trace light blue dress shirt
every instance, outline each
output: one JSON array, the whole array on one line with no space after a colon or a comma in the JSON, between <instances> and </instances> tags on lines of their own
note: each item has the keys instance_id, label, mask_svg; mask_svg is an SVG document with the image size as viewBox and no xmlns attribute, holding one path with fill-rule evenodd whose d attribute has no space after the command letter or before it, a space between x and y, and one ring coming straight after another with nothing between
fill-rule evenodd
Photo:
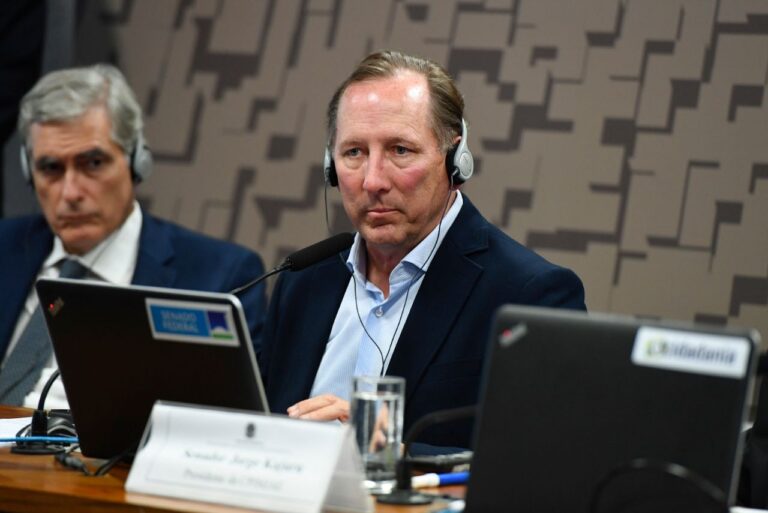
<instances>
[{"instance_id":1,"label":"light blue dress shirt","mask_svg":"<svg viewBox=\"0 0 768 513\"><path fill-rule=\"evenodd\" d=\"M310 397L330 393L348 401L351 396L352 377L358 375L375 375L384 374L397 344L398 339L428 268L447 232L455 220L463 204L462 195L457 191L456 198L438 226L398 263L389 276L390 295L386 298L381 290L366 279L366 254L363 239L357 233L346 264L352 275L336 316L327 345L312 387Z\"/></svg>"}]
</instances>

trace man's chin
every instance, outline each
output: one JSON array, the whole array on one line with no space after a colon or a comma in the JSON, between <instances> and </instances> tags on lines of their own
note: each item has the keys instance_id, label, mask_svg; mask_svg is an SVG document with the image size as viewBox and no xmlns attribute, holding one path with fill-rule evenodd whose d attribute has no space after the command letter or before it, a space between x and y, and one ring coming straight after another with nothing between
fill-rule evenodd
<instances>
[{"instance_id":1,"label":"man's chin","mask_svg":"<svg viewBox=\"0 0 768 513\"><path fill-rule=\"evenodd\" d=\"M383 225L374 227L369 226L361 228L361 234L367 245L377 246L384 248L396 248L405 244L405 236L392 225Z\"/></svg>"},{"instance_id":2,"label":"man's chin","mask_svg":"<svg viewBox=\"0 0 768 513\"><path fill-rule=\"evenodd\" d=\"M81 228L73 229L69 229L65 228L60 231L58 235L62 242L65 250L70 254L83 255L87 253L101 242L103 238L101 232Z\"/></svg>"}]
</instances>

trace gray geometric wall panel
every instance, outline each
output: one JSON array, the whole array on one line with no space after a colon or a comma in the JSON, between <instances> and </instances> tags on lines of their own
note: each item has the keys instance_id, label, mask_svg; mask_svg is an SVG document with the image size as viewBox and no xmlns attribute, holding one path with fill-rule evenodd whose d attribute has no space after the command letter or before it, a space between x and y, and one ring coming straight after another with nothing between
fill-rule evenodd
<instances>
[{"instance_id":1,"label":"gray geometric wall panel","mask_svg":"<svg viewBox=\"0 0 768 513\"><path fill-rule=\"evenodd\" d=\"M147 135L156 156L156 172L139 193L152 211L189 227L257 249L270 266L289 252L327 234L321 162L324 143L324 110L333 90L359 59L376 48L394 48L426 56L443 64L455 76L465 96L477 175L463 188L485 215L509 234L554 261L572 267L584 278L590 310L753 326L768 334L768 2L741 0L578 0L421 0L167 0L84 1L79 46L80 61L111 60L122 66L147 112ZM327 211L332 231L348 228L336 190L329 190Z\"/></svg>"}]
</instances>

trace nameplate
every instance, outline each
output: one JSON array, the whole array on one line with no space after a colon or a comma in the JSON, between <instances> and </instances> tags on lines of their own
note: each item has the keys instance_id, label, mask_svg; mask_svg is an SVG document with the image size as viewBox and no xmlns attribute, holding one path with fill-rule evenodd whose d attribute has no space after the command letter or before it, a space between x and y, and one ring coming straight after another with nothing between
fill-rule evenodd
<instances>
[{"instance_id":1,"label":"nameplate","mask_svg":"<svg viewBox=\"0 0 768 513\"><path fill-rule=\"evenodd\" d=\"M144 436L125 485L127 491L254 509L292 513L317 513L324 509L346 512L373 512L373 502L365 490L362 462L354 440L354 433L348 425L295 420L287 417L158 401L154 406Z\"/></svg>"}]
</instances>

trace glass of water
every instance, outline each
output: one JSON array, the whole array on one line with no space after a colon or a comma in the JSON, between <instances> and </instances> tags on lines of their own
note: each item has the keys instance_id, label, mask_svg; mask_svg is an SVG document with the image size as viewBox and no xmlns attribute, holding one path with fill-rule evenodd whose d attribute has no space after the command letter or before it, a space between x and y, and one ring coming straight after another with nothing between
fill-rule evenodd
<instances>
[{"instance_id":1,"label":"glass of water","mask_svg":"<svg viewBox=\"0 0 768 513\"><path fill-rule=\"evenodd\" d=\"M353 380L353 389L350 416L355 429L357 444L362 457L366 473L366 484L372 493L388 493L395 484L396 465L399 458L402 439L404 407L405 378L391 376L355 376Z\"/></svg>"}]
</instances>

